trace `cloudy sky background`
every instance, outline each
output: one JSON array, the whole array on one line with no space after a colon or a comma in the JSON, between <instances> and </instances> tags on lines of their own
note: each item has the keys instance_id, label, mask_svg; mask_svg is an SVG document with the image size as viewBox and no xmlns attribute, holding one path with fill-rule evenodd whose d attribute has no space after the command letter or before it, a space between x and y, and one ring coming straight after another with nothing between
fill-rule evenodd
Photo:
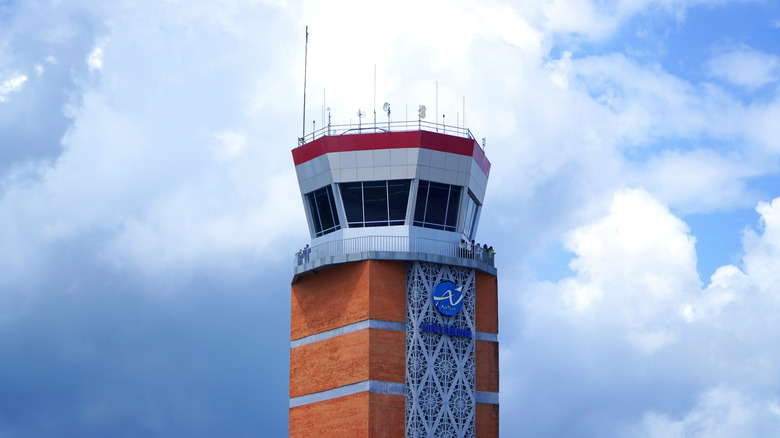
<instances>
[{"instance_id":1,"label":"cloudy sky background","mask_svg":"<svg viewBox=\"0 0 780 438\"><path fill-rule=\"evenodd\" d=\"M429 116L469 127L485 144L493 166L477 240L496 246L500 280L501 436L607 437L766 437L780 434L780 177L780 5L772 0L598 0L327 2L225 0L88 2L0 0L0 436L282 436L286 435L291 254L309 240L290 153L303 129L323 126L323 109L330 106L334 123L357 123L358 108L373 118L375 69L378 121L386 120L380 104L391 102L393 120L415 119L417 105L426 104ZM307 111L302 120L304 26L310 26Z\"/></svg>"}]
</instances>

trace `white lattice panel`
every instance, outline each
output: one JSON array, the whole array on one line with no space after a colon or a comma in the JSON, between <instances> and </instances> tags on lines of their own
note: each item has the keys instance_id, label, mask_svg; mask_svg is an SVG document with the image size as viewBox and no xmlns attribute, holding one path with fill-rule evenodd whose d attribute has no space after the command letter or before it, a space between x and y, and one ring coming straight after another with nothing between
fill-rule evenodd
<instances>
[{"instance_id":1,"label":"white lattice panel","mask_svg":"<svg viewBox=\"0 0 780 438\"><path fill-rule=\"evenodd\" d=\"M468 329L475 334L474 319L474 269L419 262L410 262L407 267L407 285L406 394L406 437L466 438L475 437L474 421L475 413L475 345L474 338L451 336L444 334L421 332L422 323ZM444 316L436 310L431 297L433 288L442 281L450 281L463 288L463 307L455 316Z\"/></svg>"}]
</instances>

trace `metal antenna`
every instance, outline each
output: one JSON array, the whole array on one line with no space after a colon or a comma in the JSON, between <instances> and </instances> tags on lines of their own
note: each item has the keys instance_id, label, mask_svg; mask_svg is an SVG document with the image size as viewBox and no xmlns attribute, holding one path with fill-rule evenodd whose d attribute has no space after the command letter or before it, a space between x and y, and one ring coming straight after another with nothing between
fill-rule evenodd
<instances>
[{"instance_id":1,"label":"metal antenna","mask_svg":"<svg viewBox=\"0 0 780 438\"><path fill-rule=\"evenodd\" d=\"M359 128L359 132L363 131L362 130L362 118L367 114L360 109L359 109L357 114L358 116Z\"/></svg>"},{"instance_id":2,"label":"metal antenna","mask_svg":"<svg viewBox=\"0 0 780 438\"><path fill-rule=\"evenodd\" d=\"M383 106L383 110L387 113L388 121L388 131L390 131L390 122L391 108L390 103L386 102L385 102Z\"/></svg>"},{"instance_id":3,"label":"metal antenna","mask_svg":"<svg viewBox=\"0 0 780 438\"><path fill-rule=\"evenodd\" d=\"M306 26L305 43L305 65L304 76L303 99L303 118L302 139L305 138L305 122L306 116L305 112L306 102L306 87L307 65L307 61L308 39L308 26Z\"/></svg>"},{"instance_id":4,"label":"metal antenna","mask_svg":"<svg viewBox=\"0 0 780 438\"><path fill-rule=\"evenodd\" d=\"M376 63L374 66L374 99L373 103L374 121L374 127L376 130Z\"/></svg>"}]
</instances>

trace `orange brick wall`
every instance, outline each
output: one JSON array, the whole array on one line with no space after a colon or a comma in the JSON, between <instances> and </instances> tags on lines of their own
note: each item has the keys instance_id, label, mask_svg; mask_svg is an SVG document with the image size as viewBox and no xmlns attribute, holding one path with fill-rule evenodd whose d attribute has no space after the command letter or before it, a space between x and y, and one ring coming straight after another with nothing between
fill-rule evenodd
<instances>
[{"instance_id":1,"label":"orange brick wall","mask_svg":"<svg viewBox=\"0 0 780 438\"><path fill-rule=\"evenodd\" d=\"M322 402L291 408L289 412L289 436L305 438L318 437L368 437L369 419L369 393L363 392L356 394L342 397Z\"/></svg>"},{"instance_id":2,"label":"orange brick wall","mask_svg":"<svg viewBox=\"0 0 780 438\"><path fill-rule=\"evenodd\" d=\"M293 340L363 320L368 319L368 262L356 262L332 267L324 270L315 275L305 276L292 286L291 319L291 339Z\"/></svg>"},{"instance_id":3,"label":"orange brick wall","mask_svg":"<svg viewBox=\"0 0 780 438\"><path fill-rule=\"evenodd\" d=\"M366 329L298 347L291 350L290 359L290 397L292 398L367 380L376 380L405 383L405 336L403 332L375 329Z\"/></svg>"},{"instance_id":4,"label":"orange brick wall","mask_svg":"<svg viewBox=\"0 0 780 438\"><path fill-rule=\"evenodd\" d=\"M406 318L405 301L405 261L389 261L367 260L330 267L316 274L305 276L292 286L291 319L291 339L294 340L371 318L404 323Z\"/></svg>"},{"instance_id":5,"label":"orange brick wall","mask_svg":"<svg viewBox=\"0 0 780 438\"><path fill-rule=\"evenodd\" d=\"M290 397L292 398L349 384L367 380L369 375L369 335L368 330L362 330L292 349L290 355Z\"/></svg>"},{"instance_id":6,"label":"orange brick wall","mask_svg":"<svg viewBox=\"0 0 780 438\"><path fill-rule=\"evenodd\" d=\"M290 429L289 437L339 437L403 438L404 434L405 410L405 397L400 395L375 394L364 392L342 397L322 402L291 408L289 413Z\"/></svg>"},{"instance_id":7,"label":"orange brick wall","mask_svg":"<svg viewBox=\"0 0 780 438\"><path fill-rule=\"evenodd\" d=\"M477 331L492 333L498 333L497 277L480 271L476 271L475 278L476 293L475 300L476 315L475 316L475 323Z\"/></svg>"},{"instance_id":8,"label":"orange brick wall","mask_svg":"<svg viewBox=\"0 0 780 438\"><path fill-rule=\"evenodd\" d=\"M498 347L498 343L477 340L475 345L476 385L476 390L480 391L495 392L499 391Z\"/></svg>"},{"instance_id":9,"label":"orange brick wall","mask_svg":"<svg viewBox=\"0 0 780 438\"><path fill-rule=\"evenodd\" d=\"M369 330L370 350L370 358L369 379L374 380L402 383L405 383L406 343L406 336L404 332L374 329Z\"/></svg>"},{"instance_id":10,"label":"orange brick wall","mask_svg":"<svg viewBox=\"0 0 780 438\"><path fill-rule=\"evenodd\" d=\"M405 396L399 395L377 394L369 394L370 405L369 430L369 437L376 438L403 438L405 433Z\"/></svg>"},{"instance_id":11,"label":"orange brick wall","mask_svg":"<svg viewBox=\"0 0 780 438\"><path fill-rule=\"evenodd\" d=\"M381 320L406 323L406 261L389 261L369 260L370 271L369 280L371 290L370 301L370 318Z\"/></svg>"},{"instance_id":12,"label":"orange brick wall","mask_svg":"<svg viewBox=\"0 0 780 438\"><path fill-rule=\"evenodd\" d=\"M476 438L498 438L499 434L499 406L490 404L477 403L476 406L475 424Z\"/></svg>"}]
</instances>

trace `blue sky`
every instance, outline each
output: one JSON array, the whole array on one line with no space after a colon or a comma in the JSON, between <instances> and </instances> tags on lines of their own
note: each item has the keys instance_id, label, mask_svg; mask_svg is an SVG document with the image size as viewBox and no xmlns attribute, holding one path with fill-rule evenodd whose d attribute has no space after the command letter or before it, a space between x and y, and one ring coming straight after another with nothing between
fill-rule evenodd
<instances>
[{"instance_id":1,"label":"blue sky","mask_svg":"<svg viewBox=\"0 0 780 438\"><path fill-rule=\"evenodd\" d=\"M291 255L309 240L290 152L301 133L304 27L310 27L306 122L322 126L323 107L331 107L334 124L355 121L358 109L373 111L375 67L377 109L391 101L394 121L423 104L450 123L464 119L477 138L487 137L487 154L493 164L477 240L496 247L500 290L501 436L610 437L766 437L780 434L780 331L780 98L780 3L768 0L613 0L453 1L374 3L362 1L310 2L275 0L65 2L61 1L0 1L0 436L284 436L286 432Z\"/></svg>"}]
</instances>

